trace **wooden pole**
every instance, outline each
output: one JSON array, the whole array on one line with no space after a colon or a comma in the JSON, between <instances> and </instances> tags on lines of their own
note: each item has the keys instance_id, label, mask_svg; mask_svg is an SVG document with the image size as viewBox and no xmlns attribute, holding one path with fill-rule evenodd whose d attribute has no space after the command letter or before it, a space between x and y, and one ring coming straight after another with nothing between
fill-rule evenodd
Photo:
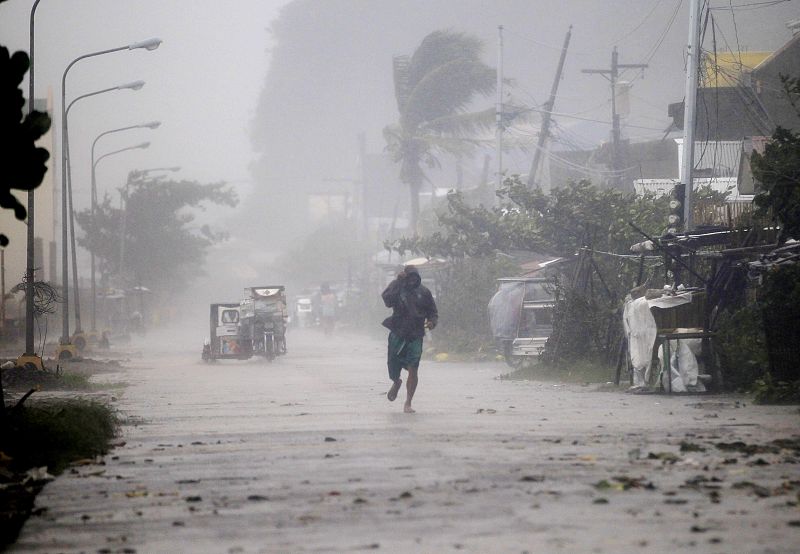
<instances>
[{"instance_id":1,"label":"wooden pole","mask_svg":"<svg viewBox=\"0 0 800 554\"><path fill-rule=\"evenodd\" d=\"M550 96L544 106L544 111L542 117L542 122L538 142L530 170L527 184L530 189L537 185L536 178L542 155L548 137L552 111L555 105L555 101L571 36L572 25L570 25L564 40L556 73L551 89Z\"/></svg>"}]
</instances>

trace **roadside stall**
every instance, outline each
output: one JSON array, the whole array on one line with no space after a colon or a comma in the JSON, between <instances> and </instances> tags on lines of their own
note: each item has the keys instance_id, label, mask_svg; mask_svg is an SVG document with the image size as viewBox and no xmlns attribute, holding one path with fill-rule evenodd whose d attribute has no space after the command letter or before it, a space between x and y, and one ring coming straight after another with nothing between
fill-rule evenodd
<instances>
[{"instance_id":1,"label":"roadside stall","mask_svg":"<svg viewBox=\"0 0 800 554\"><path fill-rule=\"evenodd\" d=\"M652 383L652 369L658 368L656 382L661 390L668 392L704 392L712 378L713 356L710 339L714 336L703 327L706 293L701 289L678 288L674 290L668 287L664 289L652 289L635 291L625 302L623 313L623 324L628 346L632 389L645 389Z\"/></svg>"}]
</instances>

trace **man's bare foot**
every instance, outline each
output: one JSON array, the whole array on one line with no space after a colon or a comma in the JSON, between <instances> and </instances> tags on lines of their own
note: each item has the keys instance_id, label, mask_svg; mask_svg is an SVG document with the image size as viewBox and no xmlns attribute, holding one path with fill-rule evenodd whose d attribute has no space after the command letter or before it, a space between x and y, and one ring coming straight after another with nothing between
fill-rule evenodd
<instances>
[{"instance_id":1,"label":"man's bare foot","mask_svg":"<svg viewBox=\"0 0 800 554\"><path fill-rule=\"evenodd\" d=\"M389 401L394 401L396 398L399 390L402 384L402 379L397 379L393 384L389 391L387 393L387 397Z\"/></svg>"},{"instance_id":2,"label":"man's bare foot","mask_svg":"<svg viewBox=\"0 0 800 554\"><path fill-rule=\"evenodd\" d=\"M415 413L415 411L411 406L410 404L406 403L404 406L404 412L407 413Z\"/></svg>"}]
</instances>

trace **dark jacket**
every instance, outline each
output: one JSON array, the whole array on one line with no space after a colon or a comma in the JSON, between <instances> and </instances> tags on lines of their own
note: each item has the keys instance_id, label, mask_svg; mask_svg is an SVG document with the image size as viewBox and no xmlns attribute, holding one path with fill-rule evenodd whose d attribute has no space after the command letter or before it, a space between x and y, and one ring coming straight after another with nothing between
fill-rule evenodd
<instances>
[{"instance_id":1,"label":"dark jacket","mask_svg":"<svg viewBox=\"0 0 800 554\"><path fill-rule=\"evenodd\" d=\"M433 328L438 323L438 313L435 302L429 289L421 284L421 279L417 273L411 273L402 279L396 279L389 284L382 294L385 305L393 309L393 314L383 321L383 325L396 334L405 339L411 339L424 337L425 331L424 323L427 318Z\"/></svg>"}]
</instances>

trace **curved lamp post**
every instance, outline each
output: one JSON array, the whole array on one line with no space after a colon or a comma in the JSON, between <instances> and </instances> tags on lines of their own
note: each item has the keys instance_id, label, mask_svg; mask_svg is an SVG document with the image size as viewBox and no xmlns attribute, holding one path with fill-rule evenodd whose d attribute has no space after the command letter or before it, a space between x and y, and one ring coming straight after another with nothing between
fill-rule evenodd
<instances>
[{"instance_id":1,"label":"curved lamp post","mask_svg":"<svg viewBox=\"0 0 800 554\"><path fill-rule=\"evenodd\" d=\"M25 342L25 357L34 357L41 368L41 359L36 355L34 343L34 334L33 330L34 322L35 258L35 238L34 219L35 199L34 195L35 189L30 189L27 194L27 224L26 267L25 281L26 295ZM29 114L34 111L34 57L35 35L34 16L40 0L35 0L31 8L29 23L30 32L29 37L29 86L28 109Z\"/></svg>"},{"instance_id":2,"label":"curved lamp post","mask_svg":"<svg viewBox=\"0 0 800 554\"><path fill-rule=\"evenodd\" d=\"M108 92L120 90L139 90L146 84L141 80L99 90L81 95L72 100L65 110L63 126L63 148L66 153L66 171L70 226L70 246L72 250L73 280L73 294L75 310L76 327L75 334L82 333L80 313L80 300L77 263L77 251L75 235L75 212L73 204L73 197L71 171L71 160L69 148L69 134L68 123L70 110L75 103L83 99Z\"/></svg>"},{"instance_id":3,"label":"curved lamp post","mask_svg":"<svg viewBox=\"0 0 800 554\"><path fill-rule=\"evenodd\" d=\"M128 45L94 52L82 55L71 61L63 72L61 86L61 106L62 142L61 146L62 210L62 289L64 297L63 307L62 334L60 341L60 345L70 345L68 289L69 288L68 261L67 227L68 223L66 161L67 157L66 144L66 80L69 70L78 62L85 59L115 52L138 49L155 50L162 43L161 39L154 38L134 43ZM76 302L76 328L80 329L79 309Z\"/></svg>"},{"instance_id":4,"label":"curved lamp post","mask_svg":"<svg viewBox=\"0 0 800 554\"><path fill-rule=\"evenodd\" d=\"M159 127L161 123L160 121L153 121L147 123L123 127L109 130L99 134L94 140L92 144L91 155L92 164L91 169L91 216L93 223L96 211L97 203L96 168L100 160L111 155L121 152L127 151L129 148L124 149L106 154L95 160L95 151L96 145L101 137L111 134L124 131L142 128L148 128L153 130ZM96 331L96 268L94 250L90 249L91 269L91 332ZM137 146L145 148L141 145Z\"/></svg>"}]
</instances>

